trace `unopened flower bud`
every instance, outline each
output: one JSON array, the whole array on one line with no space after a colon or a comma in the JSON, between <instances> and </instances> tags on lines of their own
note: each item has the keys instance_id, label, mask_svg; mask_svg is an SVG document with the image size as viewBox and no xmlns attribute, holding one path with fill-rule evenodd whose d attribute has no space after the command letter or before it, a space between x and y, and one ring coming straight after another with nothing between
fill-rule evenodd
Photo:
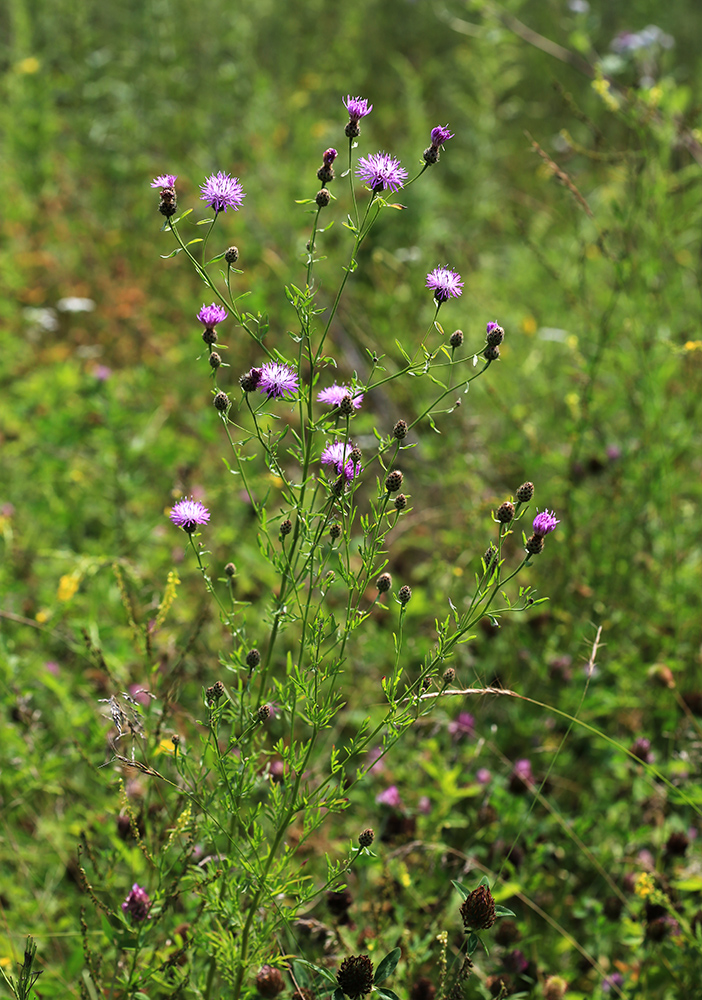
<instances>
[{"instance_id":1,"label":"unopened flower bud","mask_svg":"<svg viewBox=\"0 0 702 1000\"><path fill-rule=\"evenodd\" d=\"M338 539L341 535L342 531L342 526L338 522L331 525L329 533L331 538L334 540Z\"/></svg>"},{"instance_id":2,"label":"unopened flower bud","mask_svg":"<svg viewBox=\"0 0 702 1000\"><path fill-rule=\"evenodd\" d=\"M485 564L486 570L489 570L493 564L495 559L496 559L498 550L493 544L490 544L484 553L483 560Z\"/></svg>"},{"instance_id":3,"label":"unopened flower bud","mask_svg":"<svg viewBox=\"0 0 702 1000\"><path fill-rule=\"evenodd\" d=\"M393 437L398 440L402 440L406 437L408 430L408 426L405 420L402 419L397 421L393 428Z\"/></svg>"},{"instance_id":4,"label":"unopened flower bud","mask_svg":"<svg viewBox=\"0 0 702 1000\"><path fill-rule=\"evenodd\" d=\"M513 520L515 513L515 507L513 503L509 501L504 501L498 508L496 512L496 517L499 522L504 523L508 523Z\"/></svg>"},{"instance_id":5,"label":"unopened flower bud","mask_svg":"<svg viewBox=\"0 0 702 1000\"><path fill-rule=\"evenodd\" d=\"M451 335L449 339L449 343L452 349L456 349L463 345L464 337L463 330L457 329Z\"/></svg>"},{"instance_id":6,"label":"unopened flower bud","mask_svg":"<svg viewBox=\"0 0 702 1000\"><path fill-rule=\"evenodd\" d=\"M225 413L230 405L230 400L226 392L220 391L214 396L213 403L214 407L221 413Z\"/></svg>"},{"instance_id":7,"label":"unopened flower bud","mask_svg":"<svg viewBox=\"0 0 702 1000\"><path fill-rule=\"evenodd\" d=\"M440 154L438 147L432 145L423 151L423 159L427 164L432 165L438 162Z\"/></svg>"},{"instance_id":8,"label":"unopened flower bud","mask_svg":"<svg viewBox=\"0 0 702 1000\"><path fill-rule=\"evenodd\" d=\"M261 656L259 651L255 647L248 652L246 659L246 663L250 670L257 668L261 661Z\"/></svg>"},{"instance_id":9,"label":"unopened flower bud","mask_svg":"<svg viewBox=\"0 0 702 1000\"><path fill-rule=\"evenodd\" d=\"M442 676L442 680L444 685L449 685L453 683L455 679L455 669L452 667L448 667L444 672Z\"/></svg>"},{"instance_id":10,"label":"unopened flower bud","mask_svg":"<svg viewBox=\"0 0 702 1000\"><path fill-rule=\"evenodd\" d=\"M230 578L236 576L236 565L232 562L230 562L225 565L224 570L225 574Z\"/></svg>"},{"instance_id":11,"label":"unopened flower bud","mask_svg":"<svg viewBox=\"0 0 702 1000\"><path fill-rule=\"evenodd\" d=\"M392 585L392 577L390 573L384 572L377 578L376 585L379 592L382 593L389 591Z\"/></svg>"},{"instance_id":12,"label":"unopened flower bud","mask_svg":"<svg viewBox=\"0 0 702 1000\"><path fill-rule=\"evenodd\" d=\"M224 694L225 690L223 682L219 680L212 686L213 695L216 700L219 700Z\"/></svg>"},{"instance_id":13,"label":"unopened flower bud","mask_svg":"<svg viewBox=\"0 0 702 1000\"><path fill-rule=\"evenodd\" d=\"M225 260L228 264L232 264L236 263L239 257L239 249L235 246L230 246L224 254Z\"/></svg>"},{"instance_id":14,"label":"unopened flower bud","mask_svg":"<svg viewBox=\"0 0 702 1000\"><path fill-rule=\"evenodd\" d=\"M288 535L292 530L292 523L290 519L286 519L281 522L280 529L280 534L284 537Z\"/></svg>"},{"instance_id":15,"label":"unopened flower bud","mask_svg":"<svg viewBox=\"0 0 702 1000\"><path fill-rule=\"evenodd\" d=\"M487 325L486 336L487 344L491 346L498 346L504 341L504 329L495 322L489 322Z\"/></svg>"},{"instance_id":16,"label":"unopened flower bud","mask_svg":"<svg viewBox=\"0 0 702 1000\"><path fill-rule=\"evenodd\" d=\"M360 955L344 959L337 974L338 989L350 1000L355 1000L371 993L373 986L373 965L368 955ZM349 123L348 129L350 125L355 123Z\"/></svg>"},{"instance_id":17,"label":"unopened flower bud","mask_svg":"<svg viewBox=\"0 0 702 1000\"><path fill-rule=\"evenodd\" d=\"M516 499L521 503L525 503L529 501L533 498L535 489L534 484L528 481L518 487L516 494Z\"/></svg>"},{"instance_id":18,"label":"unopened flower bud","mask_svg":"<svg viewBox=\"0 0 702 1000\"><path fill-rule=\"evenodd\" d=\"M408 604L412 596L412 591L410 587L404 584L399 590L397 596L400 604L404 606Z\"/></svg>"},{"instance_id":19,"label":"unopened flower bud","mask_svg":"<svg viewBox=\"0 0 702 1000\"><path fill-rule=\"evenodd\" d=\"M269 719L271 714L270 706L266 705L261 705L257 711L257 716L259 721L263 722Z\"/></svg>"},{"instance_id":20,"label":"unopened flower bud","mask_svg":"<svg viewBox=\"0 0 702 1000\"><path fill-rule=\"evenodd\" d=\"M159 207L159 212L167 218L173 217L177 210L177 201L176 192L174 187L164 187L161 192Z\"/></svg>"},{"instance_id":21,"label":"unopened flower bud","mask_svg":"<svg viewBox=\"0 0 702 1000\"><path fill-rule=\"evenodd\" d=\"M539 535L533 534L527 541L526 546L526 550L530 555L539 554L543 551L544 545L544 537Z\"/></svg>"},{"instance_id":22,"label":"unopened flower bud","mask_svg":"<svg viewBox=\"0 0 702 1000\"><path fill-rule=\"evenodd\" d=\"M217 340L217 334L215 329L206 327L203 331L202 336L203 341L209 346L212 346Z\"/></svg>"},{"instance_id":23,"label":"unopened flower bud","mask_svg":"<svg viewBox=\"0 0 702 1000\"><path fill-rule=\"evenodd\" d=\"M374 832L371 828L367 828L360 833L358 837L358 842L361 847L369 847L373 843L374 837Z\"/></svg>"},{"instance_id":24,"label":"unopened flower bud","mask_svg":"<svg viewBox=\"0 0 702 1000\"><path fill-rule=\"evenodd\" d=\"M268 965L264 965L257 974L256 979L256 987L258 995L268 1000L272 1000L285 989L285 983L283 977L280 971Z\"/></svg>"},{"instance_id":25,"label":"unopened flower bud","mask_svg":"<svg viewBox=\"0 0 702 1000\"><path fill-rule=\"evenodd\" d=\"M568 986L566 980L559 976L549 976L544 983L543 990L544 1000L563 1000Z\"/></svg>"},{"instance_id":26,"label":"unopened flower bud","mask_svg":"<svg viewBox=\"0 0 702 1000\"><path fill-rule=\"evenodd\" d=\"M500 355L500 350L498 346L488 345L483 352L485 359L490 362L498 359Z\"/></svg>"},{"instance_id":27,"label":"unopened flower bud","mask_svg":"<svg viewBox=\"0 0 702 1000\"><path fill-rule=\"evenodd\" d=\"M390 493L398 491L402 485L403 479L403 473L399 470L393 470L388 475L385 482L386 490Z\"/></svg>"},{"instance_id":28,"label":"unopened flower bud","mask_svg":"<svg viewBox=\"0 0 702 1000\"><path fill-rule=\"evenodd\" d=\"M324 187L316 195L315 199L317 206L321 208L326 207L330 204L331 198L330 192Z\"/></svg>"},{"instance_id":29,"label":"unopened flower bud","mask_svg":"<svg viewBox=\"0 0 702 1000\"><path fill-rule=\"evenodd\" d=\"M211 368L215 370L219 368L222 362L221 356L217 352L213 351L209 357L209 363Z\"/></svg>"},{"instance_id":30,"label":"unopened flower bud","mask_svg":"<svg viewBox=\"0 0 702 1000\"><path fill-rule=\"evenodd\" d=\"M407 505L407 497L403 494L399 494L395 497L394 504L396 511L401 511L405 509Z\"/></svg>"},{"instance_id":31,"label":"unopened flower bud","mask_svg":"<svg viewBox=\"0 0 702 1000\"><path fill-rule=\"evenodd\" d=\"M461 905L460 912L466 931L488 929L494 925L496 919L495 908L495 902L488 886L481 885L470 893Z\"/></svg>"},{"instance_id":32,"label":"unopened flower bud","mask_svg":"<svg viewBox=\"0 0 702 1000\"><path fill-rule=\"evenodd\" d=\"M340 401L339 406L339 410L343 415L348 416L352 413L354 408L353 404L353 400L350 394L346 394Z\"/></svg>"},{"instance_id":33,"label":"unopened flower bud","mask_svg":"<svg viewBox=\"0 0 702 1000\"><path fill-rule=\"evenodd\" d=\"M361 450L358 446L354 446L351 450L349 454L349 458L352 463L354 468L360 464L362 458L362 454Z\"/></svg>"}]
</instances>

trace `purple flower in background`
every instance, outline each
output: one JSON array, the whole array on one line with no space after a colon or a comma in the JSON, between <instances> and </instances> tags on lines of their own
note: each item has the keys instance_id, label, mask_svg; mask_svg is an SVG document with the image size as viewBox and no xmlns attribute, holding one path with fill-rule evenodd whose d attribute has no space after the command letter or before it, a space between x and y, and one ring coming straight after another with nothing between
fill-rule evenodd
<instances>
[{"instance_id":1,"label":"purple flower in background","mask_svg":"<svg viewBox=\"0 0 702 1000\"><path fill-rule=\"evenodd\" d=\"M538 537L542 537L553 531L560 520L555 518L555 512L550 512L546 510L536 515L533 521L533 528L534 534Z\"/></svg>"},{"instance_id":2,"label":"purple flower in background","mask_svg":"<svg viewBox=\"0 0 702 1000\"><path fill-rule=\"evenodd\" d=\"M449 723L448 728L449 733L456 739L466 736L473 735L474 731L474 717L469 713L465 712L461 712L456 719Z\"/></svg>"},{"instance_id":3,"label":"purple flower in background","mask_svg":"<svg viewBox=\"0 0 702 1000\"><path fill-rule=\"evenodd\" d=\"M402 808L402 801L397 786L392 785L376 796L376 802L380 804L388 806L392 808Z\"/></svg>"},{"instance_id":4,"label":"purple flower in background","mask_svg":"<svg viewBox=\"0 0 702 1000\"><path fill-rule=\"evenodd\" d=\"M624 981L623 977L619 972L615 972L604 978L601 983L601 988L603 993L609 993L614 986L621 987Z\"/></svg>"},{"instance_id":5,"label":"purple flower in background","mask_svg":"<svg viewBox=\"0 0 702 1000\"><path fill-rule=\"evenodd\" d=\"M512 793L517 794L523 794L528 786L534 784L534 779L530 759L521 759L516 761L512 772L509 779L509 788Z\"/></svg>"},{"instance_id":6,"label":"purple flower in background","mask_svg":"<svg viewBox=\"0 0 702 1000\"><path fill-rule=\"evenodd\" d=\"M124 912L131 918L132 922L142 922L147 919L151 903L150 899L146 891L135 882L126 899L121 905Z\"/></svg>"},{"instance_id":7,"label":"purple flower in background","mask_svg":"<svg viewBox=\"0 0 702 1000\"><path fill-rule=\"evenodd\" d=\"M426 796L422 796L419 800L417 807L418 810L421 814L426 815L430 814L432 806L431 805L431 800Z\"/></svg>"},{"instance_id":8,"label":"purple flower in background","mask_svg":"<svg viewBox=\"0 0 702 1000\"><path fill-rule=\"evenodd\" d=\"M110 377L112 373L112 369L107 366L99 364L93 369L93 376L100 381L104 382Z\"/></svg>"},{"instance_id":9,"label":"purple flower in background","mask_svg":"<svg viewBox=\"0 0 702 1000\"><path fill-rule=\"evenodd\" d=\"M206 525L210 518L210 512L201 502L185 498L175 504L170 513L170 518L175 525L182 528L190 535L198 525Z\"/></svg>"},{"instance_id":10,"label":"purple flower in background","mask_svg":"<svg viewBox=\"0 0 702 1000\"><path fill-rule=\"evenodd\" d=\"M221 306L213 303L209 306L203 305L196 317L207 329L213 329L217 323L223 322L228 317L228 311Z\"/></svg>"},{"instance_id":11,"label":"purple flower in background","mask_svg":"<svg viewBox=\"0 0 702 1000\"><path fill-rule=\"evenodd\" d=\"M490 782L492 777L491 773L488 769L482 768L476 772L476 778L477 782L481 785L486 785Z\"/></svg>"},{"instance_id":12,"label":"purple flower in background","mask_svg":"<svg viewBox=\"0 0 702 1000\"><path fill-rule=\"evenodd\" d=\"M334 406L339 406L342 400L347 396L351 396L353 409L360 409L364 397L362 393L358 393L354 394L353 390L349 387L334 383L333 385L319 392L317 398L319 402Z\"/></svg>"},{"instance_id":13,"label":"purple flower in background","mask_svg":"<svg viewBox=\"0 0 702 1000\"><path fill-rule=\"evenodd\" d=\"M374 193L378 193L382 190L388 190L394 192L403 187L404 181L407 177L407 171L401 166L400 161L390 155L383 152L379 152L359 159L356 173Z\"/></svg>"},{"instance_id":14,"label":"purple flower in background","mask_svg":"<svg viewBox=\"0 0 702 1000\"><path fill-rule=\"evenodd\" d=\"M261 377L259 383L259 390L270 398L289 398L297 392L299 387L299 380L296 371L289 365L276 362L265 362L261 368Z\"/></svg>"},{"instance_id":15,"label":"purple flower in background","mask_svg":"<svg viewBox=\"0 0 702 1000\"><path fill-rule=\"evenodd\" d=\"M451 297L459 297L462 293L463 283L460 274L446 267L437 267L427 275L426 287L434 290L434 295L435 301L439 304L446 302Z\"/></svg>"},{"instance_id":16,"label":"purple flower in background","mask_svg":"<svg viewBox=\"0 0 702 1000\"><path fill-rule=\"evenodd\" d=\"M431 142L432 146L437 147L441 146L455 135L451 133L447 125L446 127L438 126L431 130Z\"/></svg>"},{"instance_id":17,"label":"purple flower in background","mask_svg":"<svg viewBox=\"0 0 702 1000\"><path fill-rule=\"evenodd\" d=\"M513 974L521 974L528 968L528 962L525 956L521 950L516 949L504 955L503 960L506 969Z\"/></svg>"},{"instance_id":18,"label":"purple flower in background","mask_svg":"<svg viewBox=\"0 0 702 1000\"><path fill-rule=\"evenodd\" d=\"M343 474L348 482L360 473L360 464L354 464L351 456L354 446L350 443L336 440L324 449L321 456L321 460L322 464L333 465L336 471L339 475Z\"/></svg>"},{"instance_id":19,"label":"purple flower in background","mask_svg":"<svg viewBox=\"0 0 702 1000\"><path fill-rule=\"evenodd\" d=\"M370 113L374 105L368 105L368 101L360 97L352 97L348 94L346 99L342 101L348 112L350 121L357 122L363 117Z\"/></svg>"},{"instance_id":20,"label":"purple flower in background","mask_svg":"<svg viewBox=\"0 0 702 1000\"><path fill-rule=\"evenodd\" d=\"M226 212L229 207L238 210L241 206L245 195L241 184L237 178L220 171L216 174L210 175L200 187L202 192L200 199L205 201L218 213L222 211Z\"/></svg>"},{"instance_id":21,"label":"purple flower in background","mask_svg":"<svg viewBox=\"0 0 702 1000\"><path fill-rule=\"evenodd\" d=\"M330 167L333 163L338 154L337 155L337 150L333 148L329 148L324 152L323 157L323 162L326 167Z\"/></svg>"},{"instance_id":22,"label":"purple flower in background","mask_svg":"<svg viewBox=\"0 0 702 1000\"><path fill-rule=\"evenodd\" d=\"M633 743L630 748L632 754L644 763L652 763L654 759L654 755L651 750L651 744L650 740L644 737L638 737Z\"/></svg>"},{"instance_id":23,"label":"purple flower in background","mask_svg":"<svg viewBox=\"0 0 702 1000\"><path fill-rule=\"evenodd\" d=\"M157 177L152 181L150 186L153 188L173 188L177 179L177 175L169 175L161 175Z\"/></svg>"}]
</instances>

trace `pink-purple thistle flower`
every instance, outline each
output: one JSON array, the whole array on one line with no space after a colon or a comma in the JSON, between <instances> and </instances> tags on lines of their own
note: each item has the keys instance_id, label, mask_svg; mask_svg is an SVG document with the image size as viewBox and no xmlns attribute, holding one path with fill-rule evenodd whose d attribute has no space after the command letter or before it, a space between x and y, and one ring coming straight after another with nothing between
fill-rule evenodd
<instances>
[{"instance_id":1,"label":"pink-purple thistle flower","mask_svg":"<svg viewBox=\"0 0 702 1000\"><path fill-rule=\"evenodd\" d=\"M173 188L177 179L177 175L165 174L167 175L160 175L153 180L150 186L153 188Z\"/></svg>"},{"instance_id":2,"label":"pink-purple thistle flower","mask_svg":"<svg viewBox=\"0 0 702 1000\"><path fill-rule=\"evenodd\" d=\"M459 273L452 270L447 267L437 267L427 275L426 286L434 291L434 299L438 305L442 304L452 297L458 297L462 294L463 282Z\"/></svg>"},{"instance_id":3,"label":"pink-purple thistle flower","mask_svg":"<svg viewBox=\"0 0 702 1000\"><path fill-rule=\"evenodd\" d=\"M356 171L358 177L376 194L383 190L394 192L403 187L404 181L407 177L407 171L401 166L400 161L390 155L383 152L379 152L359 159Z\"/></svg>"},{"instance_id":4,"label":"pink-purple thistle flower","mask_svg":"<svg viewBox=\"0 0 702 1000\"><path fill-rule=\"evenodd\" d=\"M376 802L380 804L388 806L392 808L401 808L403 804L399 791L396 785L392 785L376 796Z\"/></svg>"},{"instance_id":5,"label":"pink-purple thistle flower","mask_svg":"<svg viewBox=\"0 0 702 1000\"><path fill-rule=\"evenodd\" d=\"M291 398L298 391L299 383L297 372L289 365L276 362L266 362L261 367L261 375L258 385L259 391L271 398Z\"/></svg>"},{"instance_id":6,"label":"pink-purple thistle flower","mask_svg":"<svg viewBox=\"0 0 702 1000\"><path fill-rule=\"evenodd\" d=\"M448 724L448 732L456 739L460 739L461 737L474 735L474 718L469 712L460 712L457 718Z\"/></svg>"},{"instance_id":7,"label":"pink-purple thistle flower","mask_svg":"<svg viewBox=\"0 0 702 1000\"><path fill-rule=\"evenodd\" d=\"M216 174L210 175L200 187L202 192L200 199L208 203L217 213L222 211L226 212L231 206L235 211L240 208L245 196L239 179L221 171Z\"/></svg>"},{"instance_id":8,"label":"pink-purple thistle flower","mask_svg":"<svg viewBox=\"0 0 702 1000\"><path fill-rule=\"evenodd\" d=\"M371 112L373 105L369 105L367 100L360 97L352 97L348 94L346 99L342 101L348 112L350 121L356 123L363 117L367 115Z\"/></svg>"},{"instance_id":9,"label":"pink-purple thistle flower","mask_svg":"<svg viewBox=\"0 0 702 1000\"><path fill-rule=\"evenodd\" d=\"M448 125L444 126L437 126L431 130L431 145L436 148L440 147L450 139L454 137L454 133L450 132Z\"/></svg>"},{"instance_id":10,"label":"pink-purple thistle flower","mask_svg":"<svg viewBox=\"0 0 702 1000\"><path fill-rule=\"evenodd\" d=\"M228 314L227 310L215 302L208 306L203 305L197 315L197 319L201 322L206 329L213 329L218 323L222 322L227 318Z\"/></svg>"},{"instance_id":11,"label":"pink-purple thistle flower","mask_svg":"<svg viewBox=\"0 0 702 1000\"><path fill-rule=\"evenodd\" d=\"M201 503L192 499L184 498L176 503L170 512L170 518L175 525L182 528L189 534L192 534L198 525L204 525L210 520L210 511Z\"/></svg>"},{"instance_id":12,"label":"pink-purple thistle flower","mask_svg":"<svg viewBox=\"0 0 702 1000\"><path fill-rule=\"evenodd\" d=\"M333 406L339 406L344 398L348 396L351 397L352 405L355 410L360 408L364 397L363 393L354 393L350 387L345 386L334 383L333 385L320 391L317 396L318 401Z\"/></svg>"},{"instance_id":13,"label":"pink-purple thistle flower","mask_svg":"<svg viewBox=\"0 0 702 1000\"><path fill-rule=\"evenodd\" d=\"M337 150L333 148L329 148L324 152L323 157L323 162L326 167L331 167L334 161L337 156Z\"/></svg>"},{"instance_id":14,"label":"pink-purple thistle flower","mask_svg":"<svg viewBox=\"0 0 702 1000\"><path fill-rule=\"evenodd\" d=\"M146 891L135 882L126 899L121 905L123 910L130 918L135 923L142 922L147 919L151 905L151 901Z\"/></svg>"},{"instance_id":15,"label":"pink-purple thistle flower","mask_svg":"<svg viewBox=\"0 0 702 1000\"><path fill-rule=\"evenodd\" d=\"M555 512L550 512L547 510L537 514L533 521L533 528L534 534L538 537L543 537L554 530L556 526L561 521L555 518Z\"/></svg>"},{"instance_id":16,"label":"pink-purple thistle flower","mask_svg":"<svg viewBox=\"0 0 702 1000\"><path fill-rule=\"evenodd\" d=\"M360 471L360 464L354 464L351 454L354 448L351 443L336 440L324 449L321 456L321 463L333 466L339 475L343 474L346 480L349 481L356 477Z\"/></svg>"}]
</instances>

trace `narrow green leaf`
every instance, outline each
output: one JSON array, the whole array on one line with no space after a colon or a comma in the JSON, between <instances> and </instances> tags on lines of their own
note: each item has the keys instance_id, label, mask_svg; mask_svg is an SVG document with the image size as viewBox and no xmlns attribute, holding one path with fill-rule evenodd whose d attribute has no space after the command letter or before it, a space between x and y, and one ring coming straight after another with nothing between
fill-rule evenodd
<instances>
[{"instance_id":1,"label":"narrow green leaf","mask_svg":"<svg viewBox=\"0 0 702 1000\"><path fill-rule=\"evenodd\" d=\"M507 908L496 904L495 909L495 913L496 917L515 917L516 915L514 912Z\"/></svg>"},{"instance_id":2,"label":"narrow green leaf","mask_svg":"<svg viewBox=\"0 0 702 1000\"><path fill-rule=\"evenodd\" d=\"M464 901L470 893L470 890L466 889L462 884L454 880L451 880L454 887L459 893Z\"/></svg>"}]
</instances>

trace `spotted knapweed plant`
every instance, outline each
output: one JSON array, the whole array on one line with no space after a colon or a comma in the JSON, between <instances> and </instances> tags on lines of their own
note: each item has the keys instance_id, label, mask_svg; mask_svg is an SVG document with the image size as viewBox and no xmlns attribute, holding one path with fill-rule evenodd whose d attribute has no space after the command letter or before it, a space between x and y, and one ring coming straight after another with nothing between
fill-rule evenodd
<instances>
[{"instance_id":1,"label":"spotted knapweed plant","mask_svg":"<svg viewBox=\"0 0 702 1000\"><path fill-rule=\"evenodd\" d=\"M164 255L185 257L206 285L205 304L193 310L193 329L200 323L200 378L212 380L212 418L220 420L231 489L248 496L260 548L275 580L261 604L249 605L238 596L236 566L213 567L217 524L205 497L178 499L170 513L173 529L183 531L229 641L225 652L212 653L212 684L203 691L201 736L181 731L164 708L156 733L161 743L171 733L172 749L158 770L138 760L146 734L130 725L132 751L116 747L116 759L132 766L174 801L172 826L157 845L143 836L126 790L122 804L144 865L132 874L106 920L128 960L120 957L115 974L119 996L214 996L276 995L285 987L334 991L349 997L389 991L378 985L400 958L395 950L375 973L367 956L347 957L336 973L311 964L301 939L303 919L323 891L340 890L351 867L371 863L373 832L358 822L350 844L319 857L320 832L348 809L350 792L443 697L452 696L455 671L450 662L480 620L538 604L524 586L510 600L504 588L544 546L544 538L559 522L548 510L537 515L520 564L507 568L502 544L528 510L535 486L525 482L494 511L494 541L476 558L473 592L438 612L434 646L419 665L409 662L404 632L413 590L393 571L392 531L411 514L412 474L403 461L420 435L430 430L444 400L496 368L505 332L497 321L487 322L486 331L446 335L438 314L458 307L465 283L454 267L428 260L425 288L417 287L417 298L432 292L435 309L430 327L405 336L394 360L368 351L365 368L343 379L336 376L335 323L344 291L359 266L359 251L380 216L400 211L414 184L436 170L442 148L454 137L447 126L436 126L414 172L384 150L356 157L362 121L373 109L366 99L348 96L344 171L334 185L341 158L333 147L323 151L316 194L300 203L310 212L309 238L299 281L284 288L297 322L292 336L270 330L266 316L246 310L239 248L212 249L227 212L246 211L245 182L221 170L201 183L201 199L211 211L193 233L190 207L179 215L176 175L162 174L151 185L160 190L163 238L175 244ZM377 679L377 704L366 709L353 696L359 630L390 614L395 624ZM424 378L436 389L432 401L390 427L373 426L375 391L407 378ZM334 294L321 296L318 274L323 269L326 288L336 277L321 251L331 220L342 220L350 246ZM252 341L258 356L250 369L232 377L224 340L243 331ZM89 971L95 985L101 976L94 955ZM354 821L346 815L343 830L354 830Z\"/></svg>"}]
</instances>

